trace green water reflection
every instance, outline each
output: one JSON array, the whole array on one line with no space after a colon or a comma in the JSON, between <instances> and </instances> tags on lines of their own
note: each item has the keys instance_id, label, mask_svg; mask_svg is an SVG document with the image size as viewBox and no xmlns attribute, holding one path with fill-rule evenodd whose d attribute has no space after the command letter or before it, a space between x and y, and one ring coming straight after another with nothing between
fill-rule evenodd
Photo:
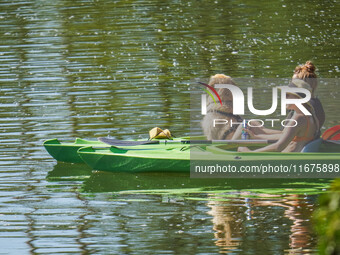
<instances>
[{"instance_id":1,"label":"green water reflection","mask_svg":"<svg viewBox=\"0 0 340 255\"><path fill-rule=\"evenodd\" d=\"M115 208L114 215L121 217L123 212L116 206L124 205L124 213L129 215L128 219L121 218L122 222L128 223L132 219L136 219L138 223L143 215L155 215L140 223L144 230L156 232L166 230L171 235L183 238L182 245L186 247L185 243L191 239L193 245L199 245L192 231L203 231L200 236L206 236L207 240L212 240L215 248L203 241L206 251L215 250L224 253L234 252L238 251L258 253L275 252L281 250L292 253L296 252L309 253L315 251L316 243L316 238L310 221L311 215L315 209L316 195L325 192L330 180L310 179L192 179L187 174L151 173L134 174L99 172L90 172L81 164L74 164L58 163L48 174L48 178L51 183L61 183L68 181L83 180L77 189L84 201L101 203L105 201L112 204ZM168 246L163 238L160 245L151 245L151 241L147 237L144 241L150 249L163 249ZM259 232L265 241L259 245L256 240ZM95 209L101 211L107 215L106 209L102 208ZM190 210L184 209L189 206Z\"/></svg>"}]
</instances>

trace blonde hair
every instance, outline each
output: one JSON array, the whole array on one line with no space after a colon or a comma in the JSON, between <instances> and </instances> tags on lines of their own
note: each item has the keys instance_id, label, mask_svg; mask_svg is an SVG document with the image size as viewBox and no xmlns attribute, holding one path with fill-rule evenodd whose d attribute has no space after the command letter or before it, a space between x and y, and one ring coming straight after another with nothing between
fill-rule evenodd
<instances>
[{"instance_id":1,"label":"blonde hair","mask_svg":"<svg viewBox=\"0 0 340 255\"><path fill-rule=\"evenodd\" d=\"M236 85L236 84L232 79L231 77L223 74L216 74L212 76L211 76L209 81L209 85L214 87L214 85L219 84L227 84ZM220 89L217 89L218 94L219 94L224 106L230 107L232 110L232 94L229 89L222 88L218 88ZM213 103L212 99L209 96L208 103Z\"/></svg>"},{"instance_id":2,"label":"blonde hair","mask_svg":"<svg viewBox=\"0 0 340 255\"><path fill-rule=\"evenodd\" d=\"M214 128L212 124L214 119L219 118L219 119L224 118L229 121L231 119L239 121L237 116L233 115L233 98L232 94L230 90L225 88L217 88L217 92L219 95L223 105L213 102L215 101L212 97L208 97L207 104L207 113L203 119L201 124L205 135L209 140L214 139L231 139L234 133L235 133L235 129L233 129L228 125L220 125L215 127ZM216 74L211 76L209 81L209 85L213 87L217 84L229 84L237 86L230 76L222 74Z\"/></svg>"},{"instance_id":3,"label":"blonde hair","mask_svg":"<svg viewBox=\"0 0 340 255\"><path fill-rule=\"evenodd\" d=\"M223 74L216 74L212 76L211 76L209 81L209 85L214 86L212 85L219 84L229 84L236 85L233 81L231 77Z\"/></svg>"},{"instance_id":4,"label":"blonde hair","mask_svg":"<svg viewBox=\"0 0 340 255\"><path fill-rule=\"evenodd\" d=\"M314 64L310 61L307 61L304 65L300 65L295 68L293 78L295 78L303 80L309 84L311 86L312 90L312 94L313 94L317 87L317 76L315 72L316 68Z\"/></svg>"}]
</instances>

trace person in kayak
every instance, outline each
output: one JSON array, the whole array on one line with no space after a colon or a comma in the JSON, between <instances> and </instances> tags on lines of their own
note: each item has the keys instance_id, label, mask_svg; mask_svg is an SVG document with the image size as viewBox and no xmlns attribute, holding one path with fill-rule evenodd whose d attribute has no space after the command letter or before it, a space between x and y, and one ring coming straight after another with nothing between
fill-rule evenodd
<instances>
[{"instance_id":1,"label":"person in kayak","mask_svg":"<svg viewBox=\"0 0 340 255\"><path fill-rule=\"evenodd\" d=\"M319 128L317 137L321 134L320 130L323 125L325 121L325 113L322 105L319 99L316 97L315 92L317 88L317 76L315 72L316 68L314 64L310 61L308 61L303 65L299 65L295 67L294 73L292 77L292 81L297 79L302 80L309 84L311 88L311 98L309 102L311 106L312 106L314 110L314 114L318 121L318 126ZM267 139L278 140L282 135L282 130L272 129L263 127L259 128L251 128L252 132L257 135L262 135L262 139ZM232 139L238 139L241 133L240 129L235 132L235 133ZM287 119L291 118L293 114L293 110L288 114Z\"/></svg>"},{"instance_id":2,"label":"person in kayak","mask_svg":"<svg viewBox=\"0 0 340 255\"><path fill-rule=\"evenodd\" d=\"M294 72L293 79L300 79L306 82L310 85L312 89L311 94L311 100L308 102L313 106L315 113L315 114L319 122L320 129L323 125L325 121L325 113L322 105L320 101L315 94L315 92L317 88L318 83L317 82L317 76L315 72L316 68L314 64L310 61L307 61L304 65L300 65L295 68Z\"/></svg>"},{"instance_id":3,"label":"person in kayak","mask_svg":"<svg viewBox=\"0 0 340 255\"><path fill-rule=\"evenodd\" d=\"M229 122L231 120L234 122L242 122L242 118L238 115L233 115L233 99L232 94L229 89L221 88L216 90L220 96L223 105L215 104L211 97L208 98L207 103L207 113L203 119L201 123L202 128L204 133L208 140L220 140L231 139L237 129L238 125L233 125L231 128L230 125L220 125L217 127L213 127L213 119L225 119ZM232 78L223 74L216 74L209 79L209 85L213 87L217 84L229 84L236 85Z\"/></svg>"},{"instance_id":4,"label":"person in kayak","mask_svg":"<svg viewBox=\"0 0 340 255\"><path fill-rule=\"evenodd\" d=\"M280 135L278 140L274 143L265 147L254 150L254 151L259 152L278 151L276 152L300 152L306 144L315 139L318 133L319 127L318 119L316 118L314 110L311 104L309 102L302 105L313 115L304 115L302 111L294 104L289 104L286 106L288 110L294 111L293 116L290 118L299 124L293 127L293 121L284 128ZM287 86L291 87L295 87L307 89L311 92L312 90L311 86L307 83L301 80L294 80ZM255 134L249 128L248 132L251 138L256 139L268 139L268 135ZM295 99L298 98L304 98L304 95L299 93L288 93L287 98ZM251 151L248 147L239 147L238 150L240 152L244 152Z\"/></svg>"}]
</instances>

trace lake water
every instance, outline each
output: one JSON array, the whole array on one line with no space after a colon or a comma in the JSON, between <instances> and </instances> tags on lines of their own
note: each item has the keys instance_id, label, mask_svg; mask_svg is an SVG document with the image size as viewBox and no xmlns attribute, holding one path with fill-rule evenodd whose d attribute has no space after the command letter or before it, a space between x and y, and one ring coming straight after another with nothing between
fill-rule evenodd
<instances>
[{"instance_id":1,"label":"lake water","mask_svg":"<svg viewBox=\"0 0 340 255\"><path fill-rule=\"evenodd\" d=\"M270 180L225 179L213 180L190 179L186 174L133 174L93 172L82 164L56 163L42 147L42 141L51 138L72 141L75 137L92 138L109 135L119 139L147 137L150 129L156 126L168 128L177 136L190 134L189 86L193 79L205 79L218 72L241 78L290 78L296 65L312 59L317 66L319 78L339 78L339 4L334 1L266 1L266 4L252 1L121 1L98 0L56 1L19 1L1 0L0 5L0 254L218 254L308 254L316 251L316 236L312 227L311 216L317 205L317 196L329 186L330 180L302 180L298 179ZM338 86L319 86L318 94L325 107L327 117L324 129L339 124Z\"/></svg>"}]
</instances>

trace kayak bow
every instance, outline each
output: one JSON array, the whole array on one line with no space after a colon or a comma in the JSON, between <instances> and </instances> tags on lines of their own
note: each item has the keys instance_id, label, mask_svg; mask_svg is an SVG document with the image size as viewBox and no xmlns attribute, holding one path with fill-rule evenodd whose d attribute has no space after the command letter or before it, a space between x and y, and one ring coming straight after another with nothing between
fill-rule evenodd
<instances>
[{"instance_id":1,"label":"kayak bow","mask_svg":"<svg viewBox=\"0 0 340 255\"><path fill-rule=\"evenodd\" d=\"M77 153L78 149L79 149L86 146L102 146L109 147L106 144L99 141L93 141L77 138L74 142L62 143L57 139L52 139L46 140L43 144L43 145L47 151L52 157L58 161L64 162L75 163L84 163Z\"/></svg>"}]
</instances>

